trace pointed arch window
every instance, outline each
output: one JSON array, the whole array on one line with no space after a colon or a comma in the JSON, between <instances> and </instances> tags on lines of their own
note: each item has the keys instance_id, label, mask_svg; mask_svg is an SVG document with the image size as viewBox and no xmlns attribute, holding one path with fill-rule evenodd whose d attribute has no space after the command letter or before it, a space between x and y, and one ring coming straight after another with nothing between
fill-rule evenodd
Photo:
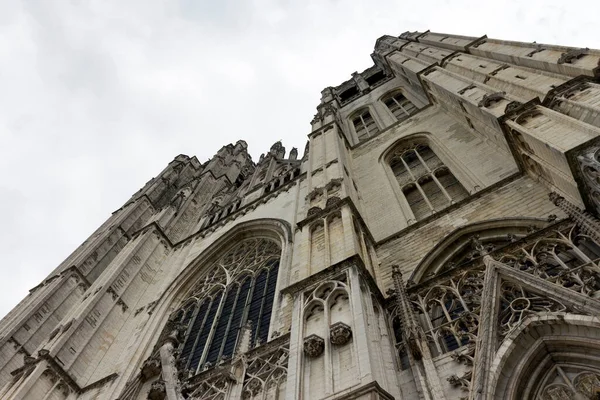
<instances>
[{"instance_id":1,"label":"pointed arch window","mask_svg":"<svg viewBox=\"0 0 600 400\"><path fill-rule=\"evenodd\" d=\"M186 333L180 349L180 363L193 374L216 364L220 361L231 358L241 338L241 333L245 331L249 332L250 346L255 346L267 341L278 272L281 249L275 242L267 239L250 239L241 242L210 265L204 277L196 283L183 306L177 311L176 320L185 327Z\"/></svg>"},{"instance_id":2,"label":"pointed arch window","mask_svg":"<svg viewBox=\"0 0 600 400\"><path fill-rule=\"evenodd\" d=\"M359 141L364 140L379 133L379 128L376 123L368 109L364 109L354 114L352 121L355 130Z\"/></svg>"},{"instance_id":3,"label":"pointed arch window","mask_svg":"<svg viewBox=\"0 0 600 400\"><path fill-rule=\"evenodd\" d=\"M397 121L401 121L407 118L413 114L418 111L417 107L413 104L400 92L396 92L384 96L382 100L392 114L393 114Z\"/></svg>"},{"instance_id":4,"label":"pointed arch window","mask_svg":"<svg viewBox=\"0 0 600 400\"><path fill-rule=\"evenodd\" d=\"M390 165L394 175L416 220L420 220L435 212L442 210L450 205L467 197L468 192L430 147L424 143L417 143L412 145L401 146L393 152L390 161Z\"/></svg>"}]
</instances>

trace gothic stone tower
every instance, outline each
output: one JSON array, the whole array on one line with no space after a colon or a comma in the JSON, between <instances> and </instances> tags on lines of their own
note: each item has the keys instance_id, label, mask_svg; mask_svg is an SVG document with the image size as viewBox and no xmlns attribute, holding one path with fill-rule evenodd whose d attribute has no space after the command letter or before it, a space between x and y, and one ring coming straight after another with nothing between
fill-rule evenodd
<instances>
[{"instance_id":1,"label":"gothic stone tower","mask_svg":"<svg viewBox=\"0 0 600 400\"><path fill-rule=\"evenodd\" d=\"M600 115L600 51L426 32L381 37L376 43L372 67L337 86L324 88L303 157L277 143L254 163L243 141L225 146L207 163L181 154L119 209L0 322L0 399L88 400L345 399L591 399L600 391L600 221Z\"/></svg>"}]
</instances>

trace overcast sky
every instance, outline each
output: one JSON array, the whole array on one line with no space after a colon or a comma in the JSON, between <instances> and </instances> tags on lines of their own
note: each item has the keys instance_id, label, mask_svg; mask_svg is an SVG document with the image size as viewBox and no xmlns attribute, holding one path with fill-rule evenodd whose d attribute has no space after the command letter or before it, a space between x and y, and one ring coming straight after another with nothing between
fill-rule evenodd
<instances>
[{"instance_id":1,"label":"overcast sky","mask_svg":"<svg viewBox=\"0 0 600 400\"><path fill-rule=\"evenodd\" d=\"M4 315L116 209L178 154L196 155L203 162L224 145L244 138L255 160L279 139L288 150L296 146L302 154L321 89L347 81L351 73L371 66L370 56L376 39L384 34L398 35L408 30L441 32L543 43L600 48L600 6L591 1L437 1L247 0L138 0L63 1L59 0L0 0L0 203L3 211L0 228L0 316Z\"/></svg>"}]
</instances>

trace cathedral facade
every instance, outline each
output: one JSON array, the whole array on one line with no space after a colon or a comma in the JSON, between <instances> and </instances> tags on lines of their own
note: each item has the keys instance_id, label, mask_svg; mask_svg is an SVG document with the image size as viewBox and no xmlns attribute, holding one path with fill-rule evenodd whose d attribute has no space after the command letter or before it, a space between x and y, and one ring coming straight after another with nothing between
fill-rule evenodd
<instances>
[{"instance_id":1,"label":"cathedral facade","mask_svg":"<svg viewBox=\"0 0 600 400\"><path fill-rule=\"evenodd\" d=\"M600 397L600 187L600 51L427 32L379 37L372 55L373 66L337 86L324 88L302 157L295 148L288 153L279 141L257 161L252 160L243 141L227 145L205 163L181 154L137 192L0 322L0 398L46 400L153 400L482 399L592 399Z\"/></svg>"}]
</instances>

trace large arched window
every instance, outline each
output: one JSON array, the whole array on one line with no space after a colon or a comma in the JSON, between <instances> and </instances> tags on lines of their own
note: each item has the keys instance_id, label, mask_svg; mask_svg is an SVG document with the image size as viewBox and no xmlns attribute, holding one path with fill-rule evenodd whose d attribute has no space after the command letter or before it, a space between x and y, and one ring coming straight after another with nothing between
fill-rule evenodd
<instances>
[{"instance_id":1,"label":"large arched window","mask_svg":"<svg viewBox=\"0 0 600 400\"><path fill-rule=\"evenodd\" d=\"M390 161L391 168L413 213L416 220L420 220L431 214L467 197L468 193L464 187L454 176L446 165L440 159L427 144L417 143L399 147L392 154Z\"/></svg>"},{"instance_id":2,"label":"large arched window","mask_svg":"<svg viewBox=\"0 0 600 400\"><path fill-rule=\"evenodd\" d=\"M415 105L410 102L401 92L395 92L387 95L382 98L383 102L398 121L401 121L408 118L411 115L418 111Z\"/></svg>"},{"instance_id":3,"label":"large arched window","mask_svg":"<svg viewBox=\"0 0 600 400\"><path fill-rule=\"evenodd\" d=\"M364 109L354 114L351 120L359 140L360 141L364 140L379 133L379 128L376 123L368 109Z\"/></svg>"},{"instance_id":4,"label":"large arched window","mask_svg":"<svg viewBox=\"0 0 600 400\"><path fill-rule=\"evenodd\" d=\"M192 374L232 356L240 339L244 327L249 328L251 346L266 342L268 333L277 278L281 248L274 242L267 239L248 239L237 244L209 266L205 275L195 286L176 315L177 321L186 326L186 335L180 350L180 362Z\"/></svg>"}]
</instances>

